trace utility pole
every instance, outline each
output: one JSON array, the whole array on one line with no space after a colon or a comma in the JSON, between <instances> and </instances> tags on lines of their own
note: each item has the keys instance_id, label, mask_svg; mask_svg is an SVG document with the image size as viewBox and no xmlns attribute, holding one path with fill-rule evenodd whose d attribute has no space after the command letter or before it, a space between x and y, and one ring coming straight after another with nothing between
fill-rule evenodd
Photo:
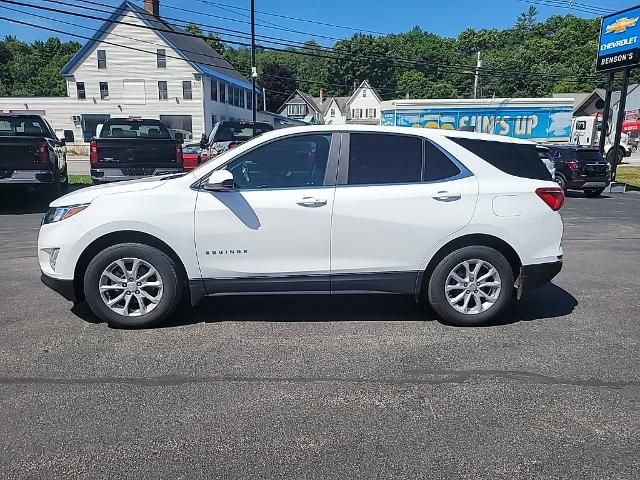
<instances>
[{"instance_id":1,"label":"utility pole","mask_svg":"<svg viewBox=\"0 0 640 480\"><path fill-rule=\"evenodd\" d=\"M479 50L477 53L477 61L474 78L474 83L473 98L476 99L478 98L479 80L479 76L481 67L482 67L481 53Z\"/></svg>"},{"instance_id":2,"label":"utility pole","mask_svg":"<svg viewBox=\"0 0 640 480\"><path fill-rule=\"evenodd\" d=\"M253 137L256 137L256 127L257 107L256 103L257 99L256 90L256 80L257 76L256 59L255 30L255 0L251 0L251 59L252 67L251 65L252 88L252 110L253 132Z\"/></svg>"}]
</instances>

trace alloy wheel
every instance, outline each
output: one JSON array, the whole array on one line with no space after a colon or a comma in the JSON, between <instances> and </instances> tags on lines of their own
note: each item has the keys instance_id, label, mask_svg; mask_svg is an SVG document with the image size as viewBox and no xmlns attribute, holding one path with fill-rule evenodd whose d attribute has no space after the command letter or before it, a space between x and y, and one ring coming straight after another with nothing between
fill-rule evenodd
<instances>
[{"instance_id":1,"label":"alloy wheel","mask_svg":"<svg viewBox=\"0 0 640 480\"><path fill-rule=\"evenodd\" d=\"M484 260L476 259L470 259L460 263L449 273L445 286L445 295L450 305L457 311L466 315L472 315L484 312L491 308L498 300L502 286L501 278L496 268L490 263Z\"/></svg>"}]
</instances>

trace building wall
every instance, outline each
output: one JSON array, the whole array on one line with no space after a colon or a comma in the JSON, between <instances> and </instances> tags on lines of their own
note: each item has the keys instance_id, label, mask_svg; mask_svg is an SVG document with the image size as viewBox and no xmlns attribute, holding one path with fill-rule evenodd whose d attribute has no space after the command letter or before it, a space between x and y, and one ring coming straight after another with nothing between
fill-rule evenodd
<instances>
[{"instance_id":1,"label":"building wall","mask_svg":"<svg viewBox=\"0 0 640 480\"><path fill-rule=\"evenodd\" d=\"M347 118L346 115L342 113L334 99L332 101L324 115L324 123L334 125L342 125L348 123L346 122ZM332 108L335 114L332 118L331 113Z\"/></svg>"},{"instance_id":2,"label":"building wall","mask_svg":"<svg viewBox=\"0 0 640 480\"><path fill-rule=\"evenodd\" d=\"M252 120L252 111L247 101L250 100L251 92L240 88L241 95L244 95L244 107L240 107L230 104L229 88L238 88L224 82L208 78L202 78L203 86L202 90L204 99L204 124L206 128L206 133L210 132L213 126L213 115L215 115L215 121L234 119L247 120ZM216 100L212 99L211 94L212 86L211 81L217 82L217 93ZM220 90L224 85L227 89L225 97L225 102L221 102Z\"/></svg>"},{"instance_id":3,"label":"building wall","mask_svg":"<svg viewBox=\"0 0 640 480\"><path fill-rule=\"evenodd\" d=\"M347 111L348 118L352 121L349 123L357 123L358 119L354 118L353 111L355 109L360 109L362 112L361 120L380 120L381 116L380 109L380 103L370 87L365 86L358 88L351 101L347 106L348 112ZM375 109L375 114L372 118L366 116L367 109ZM367 96L362 96L364 92Z\"/></svg>"}]
</instances>

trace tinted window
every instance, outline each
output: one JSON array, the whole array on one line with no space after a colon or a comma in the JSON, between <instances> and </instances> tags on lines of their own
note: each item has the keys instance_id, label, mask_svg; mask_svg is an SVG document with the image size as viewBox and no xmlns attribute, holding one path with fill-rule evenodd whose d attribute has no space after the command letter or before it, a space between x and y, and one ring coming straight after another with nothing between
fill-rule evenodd
<instances>
[{"instance_id":1,"label":"tinted window","mask_svg":"<svg viewBox=\"0 0 640 480\"><path fill-rule=\"evenodd\" d=\"M576 155L577 159L583 161L604 161L604 157L600 153L598 150L577 150Z\"/></svg>"},{"instance_id":2,"label":"tinted window","mask_svg":"<svg viewBox=\"0 0 640 480\"><path fill-rule=\"evenodd\" d=\"M365 133L351 133L350 138L350 153L348 179L348 184L376 184L420 182L422 174L422 139L418 137L400 135Z\"/></svg>"},{"instance_id":3,"label":"tinted window","mask_svg":"<svg viewBox=\"0 0 640 480\"><path fill-rule=\"evenodd\" d=\"M552 157L550 151L546 149L539 148L535 151L537 151L538 155L541 160L547 159L548 160L552 160Z\"/></svg>"},{"instance_id":4,"label":"tinted window","mask_svg":"<svg viewBox=\"0 0 640 480\"><path fill-rule=\"evenodd\" d=\"M35 117L0 117L0 136L37 136L48 135L49 132L42 119Z\"/></svg>"},{"instance_id":5,"label":"tinted window","mask_svg":"<svg viewBox=\"0 0 640 480\"><path fill-rule=\"evenodd\" d=\"M550 174L543 162L540 161L535 145L505 142L501 141L489 141L466 138L448 137L453 141L470 151L495 167L508 174L524 178L543 180L551 180Z\"/></svg>"},{"instance_id":6,"label":"tinted window","mask_svg":"<svg viewBox=\"0 0 640 480\"><path fill-rule=\"evenodd\" d=\"M307 187L323 185L330 147L331 135L299 135L278 140L259 147L230 162L225 168L233 174L236 185L242 189Z\"/></svg>"},{"instance_id":7,"label":"tinted window","mask_svg":"<svg viewBox=\"0 0 640 480\"><path fill-rule=\"evenodd\" d=\"M253 128L252 124L249 124L237 122L226 122L219 125L219 126L216 132L214 140L216 142L243 142L253 138ZM260 135L273 129L270 124L262 124L256 123L256 136Z\"/></svg>"},{"instance_id":8,"label":"tinted window","mask_svg":"<svg viewBox=\"0 0 640 480\"><path fill-rule=\"evenodd\" d=\"M157 120L118 120L114 119L105 123L100 135L101 138L121 137L128 138L147 137L169 139L172 138L164 124Z\"/></svg>"},{"instance_id":9,"label":"tinted window","mask_svg":"<svg viewBox=\"0 0 640 480\"><path fill-rule=\"evenodd\" d=\"M424 178L425 181L435 181L453 177L461 173L460 169L451 161L447 155L431 142L427 141L426 144L426 156Z\"/></svg>"}]
</instances>

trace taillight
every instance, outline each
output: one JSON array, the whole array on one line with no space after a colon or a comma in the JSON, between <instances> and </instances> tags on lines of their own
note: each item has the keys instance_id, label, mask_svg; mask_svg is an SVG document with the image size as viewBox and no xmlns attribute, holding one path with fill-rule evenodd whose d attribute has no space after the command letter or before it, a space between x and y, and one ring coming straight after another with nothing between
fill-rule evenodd
<instances>
[{"instance_id":1,"label":"taillight","mask_svg":"<svg viewBox=\"0 0 640 480\"><path fill-rule=\"evenodd\" d=\"M175 157L175 159L178 164L182 164L183 162L183 158L182 145L180 144L176 144Z\"/></svg>"},{"instance_id":2,"label":"taillight","mask_svg":"<svg viewBox=\"0 0 640 480\"><path fill-rule=\"evenodd\" d=\"M49 156L48 145L46 141L40 141L38 144L37 148L37 152L38 162L41 164L45 164L49 163Z\"/></svg>"},{"instance_id":3,"label":"taillight","mask_svg":"<svg viewBox=\"0 0 640 480\"><path fill-rule=\"evenodd\" d=\"M566 161L565 163L568 168L572 170L578 170L579 168L577 162L573 161Z\"/></svg>"},{"instance_id":4,"label":"taillight","mask_svg":"<svg viewBox=\"0 0 640 480\"><path fill-rule=\"evenodd\" d=\"M93 139L90 143L90 163L94 165L98 163L98 153L97 142Z\"/></svg>"},{"instance_id":5,"label":"taillight","mask_svg":"<svg viewBox=\"0 0 640 480\"><path fill-rule=\"evenodd\" d=\"M562 188L556 187L544 187L536 189L536 193L553 211L557 211L563 206L565 199L564 192Z\"/></svg>"}]
</instances>

